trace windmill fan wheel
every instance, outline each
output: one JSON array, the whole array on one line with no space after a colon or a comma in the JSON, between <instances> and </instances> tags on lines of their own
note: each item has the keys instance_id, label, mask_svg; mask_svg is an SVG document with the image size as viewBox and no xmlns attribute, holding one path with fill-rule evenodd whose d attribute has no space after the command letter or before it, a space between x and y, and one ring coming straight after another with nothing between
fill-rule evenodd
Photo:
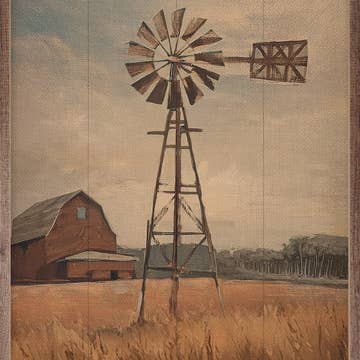
<instances>
[{"instance_id":1,"label":"windmill fan wheel","mask_svg":"<svg viewBox=\"0 0 360 360\"><path fill-rule=\"evenodd\" d=\"M125 63L130 76L140 78L131 85L140 93L145 94L150 91L146 101L157 104L163 104L166 96L168 109L174 109L183 106L182 89L184 89L190 104L195 104L204 94L195 81L200 83L209 89L214 90L214 81L219 80L219 74L209 70L207 66L224 66L224 61L222 51L199 51L199 49L219 42L223 39L211 29L199 37L195 36L207 20L203 18L193 18L183 30L183 24L185 8L172 11L171 18L171 35L169 31L164 13L161 9L152 19L157 35L153 31L146 23L142 22L137 34L144 44L132 41L129 42L128 55L144 58L144 61ZM164 74L164 69L168 75L164 76L159 75L160 69Z\"/></svg>"}]
</instances>

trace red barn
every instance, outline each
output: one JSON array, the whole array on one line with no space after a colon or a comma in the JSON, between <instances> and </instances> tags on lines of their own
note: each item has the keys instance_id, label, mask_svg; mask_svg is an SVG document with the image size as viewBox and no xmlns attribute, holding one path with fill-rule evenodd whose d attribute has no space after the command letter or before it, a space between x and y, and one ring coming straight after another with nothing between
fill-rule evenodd
<instances>
[{"instance_id":1,"label":"red barn","mask_svg":"<svg viewBox=\"0 0 360 360\"><path fill-rule=\"evenodd\" d=\"M116 236L109 225L102 208L98 203L82 191L81 190L36 203L13 219L11 252L12 258L12 281L19 281L94 280L106 280L122 278L133 278L135 274L135 268L136 258L129 256L118 254L116 250Z\"/></svg>"}]
</instances>

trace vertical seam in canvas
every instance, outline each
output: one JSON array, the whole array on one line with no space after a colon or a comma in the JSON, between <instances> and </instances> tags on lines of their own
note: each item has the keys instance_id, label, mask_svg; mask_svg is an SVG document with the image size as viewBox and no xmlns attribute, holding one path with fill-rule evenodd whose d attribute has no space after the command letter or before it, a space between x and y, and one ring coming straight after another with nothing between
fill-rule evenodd
<instances>
[{"instance_id":1,"label":"vertical seam in canvas","mask_svg":"<svg viewBox=\"0 0 360 360\"><path fill-rule=\"evenodd\" d=\"M265 275L264 273L265 269L265 263L264 259L265 251L264 246L265 248L265 84L263 79L262 82L262 250L263 254L262 255L263 259L262 280L262 286L263 308L262 314L263 316L263 325L262 329L263 347L263 357L265 357L265 289L264 285ZM263 43L265 40L265 0L262 0L262 35Z\"/></svg>"},{"instance_id":2,"label":"vertical seam in canvas","mask_svg":"<svg viewBox=\"0 0 360 360\"><path fill-rule=\"evenodd\" d=\"M87 3L87 112L88 116L87 129L87 187L87 192L90 196L90 178L89 180L90 172L90 0L88 0ZM89 273L89 260L90 238L90 217L89 210L87 210L87 244L88 250L87 273L88 280L87 287L87 334L88 350L87 348L88 355L88 359L90 359L90 297L89 280L90 282Z\"/></svg>"},{"instance_id":3,"label":"vertical seam in canvas","mask_svg":"<svg viewBox=\"0 0 360 360\"><path fill-rule=\"evenodd\" d=\"M175 344L176 350L175 355L176 353L176 358L178 358L179 354L178 337L178 322L177 315L175 315L175 335L174 333L175 339ZM178 0L175 0L175 9L177 9L178 5ZM174 205L175 207L175 203L174 201ZM170 71L171 73L171 70Z\"/></svg>"}]
</instances>

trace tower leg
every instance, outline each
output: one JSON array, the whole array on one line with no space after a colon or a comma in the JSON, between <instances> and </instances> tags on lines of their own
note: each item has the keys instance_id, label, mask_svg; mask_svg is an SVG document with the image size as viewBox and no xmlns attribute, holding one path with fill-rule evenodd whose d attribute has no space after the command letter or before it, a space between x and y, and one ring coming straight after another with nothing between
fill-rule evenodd
<instances>
[{"instance_id":1,"label":"tower leg","mask_svg":"<svg viewBox=\"0 0 360 360\"><path fill-rule=\"evenodd\" d=\"M162 170L166 147L170 124L172 113L171 109L167 116L165 129L160 158L156 181L155 186L153 197L152 209L151 220L147 222L146 247L145 252L143 272L142 285L138 303L138 323L144 323L144 308L146 285L146 281L151 249L151 241L153 233L155 210L160 183L160 179Z\"/></svg>"},{"instance_id":2,"label":"tower leg","mask_svg":"<svg viewBox=\"0 0 360 360\"><path fill-rule=\"evenodd\" d=\"M173 230L173 243L172 264L173 268L172 279L172 286L170 298L169 303L169 308L170 314L176 317L177 307L177 302L179 283L178 255L178 246L180 242L181 223L180 218L180 204L181 182L181 140L180 117L180 110L178 107L176 110L175 125L175 172L174 195L174 207Z\"/></svg>"},{"instance_id":3,"label":"tower leg","mask_svg":"<svg viewBox=\"0 0 360 360\"><path fill-rule=\"evenodd\" d=\"M149 229L149 221L147 221L147 226L146 245L144 261L143 272L142 281L142 285L138 303L138 317L137 322L139 323L143 323L144 321L144 309L145 295L146 283L148 266L150 254L151 241Z\"/></svg>"},{"instance_id":4,"label":"tower leg","mask_svg":"<svg viewBox=\"0 0 360 360\"><path fill-rule=\"evenodd\" d=\"M192 167L195 175L195 183L198 195L200 207L202 224L204 229L205 234L208 245L209 256L210 260L210 264L215 284L220 305L222 311L224 314L224 305L222 293L219 283L218 278L218 274L216 256L215 250L212 241L211 235L207 221L206 215L205 208L202 198L202 192L201 188L199 175L197 169L193 148L191 139L189 129L186 113L184 107L182 107L182 110L184 118L184 125L186 137L189 147L190 154Z\"/></svg>"},{"instance_id":5,"label":"tower leg","mask_svg":"<svg viewBox=\"0 0 360 360\"><path fill-rule=\"evenodd\" d=\"M176 318L177 316L177 304L179 285L179 275L174 273L173 273L171 281L172 281L171 292L169 302L169 311L172 316Z\"/></svg>"}]
</instances>

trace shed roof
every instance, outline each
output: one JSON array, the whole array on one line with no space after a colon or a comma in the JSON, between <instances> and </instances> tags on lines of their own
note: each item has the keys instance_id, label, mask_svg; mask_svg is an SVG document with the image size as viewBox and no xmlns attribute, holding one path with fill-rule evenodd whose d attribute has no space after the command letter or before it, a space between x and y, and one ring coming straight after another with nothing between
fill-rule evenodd
<instances>
[{"instance_id":1,"label":"shed roof","mask_svg":"<svg viewBox=\"0 0 360 360\"><path fill-rule=\"evenodd\" d=\"M12 226L12 236L11 243L12 245L42 237L48 235L54 224L63 206L77 195L81 194L102 208L96 201L91 198L81 190L78 190L73 192L65 194L42 201L36 203L13 219ZM107 223L106 217L105 219Z\"/></svg>"},{"instance_id":2,"label":"shed roof","mask_svg":"<svg viewBox=\"0 0 360 360\"><path fill-rule=\"evenodd\" d=\"M63 259L59 260L59 262L68 261L108 261L125 262L129 262L138 261L138 259L134 257L126 255L115 253L109 253L94 251L85 251L80 253L66 257Z\"/></svg>"}]
</instances>

